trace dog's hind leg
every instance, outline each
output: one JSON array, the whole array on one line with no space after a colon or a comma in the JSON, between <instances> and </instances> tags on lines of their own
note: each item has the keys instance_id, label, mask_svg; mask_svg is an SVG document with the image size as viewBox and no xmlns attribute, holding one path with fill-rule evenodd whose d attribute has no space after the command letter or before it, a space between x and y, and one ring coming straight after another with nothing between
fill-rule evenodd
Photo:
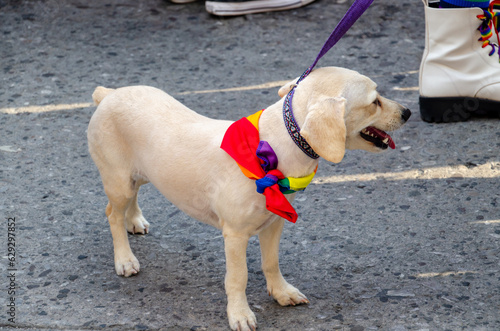
<instances>
[{"instance_id":1,"label":"dog's hind leg","mask_svg":"<svg viewBox=\"0 0 500 331\"><path fill-rule=\"evenodd\" d=\"M142 212L138 204L137 196L138 196L139 187L148 181L139 180L134 182L134 187L135 193L129 206L126 211L125 218L125 226L128 232L132 234L147 234L149 231L149 227L150 225L143 216Z\"/></svg>"},{"instance_id":2,"label":"dog's hind leg","mask_svg":"<svg viewBox=\"0 0 500 331\"><path fill-rule=\"evenodd\" d=\"M262 268L266 279L268 292L280 305L284 306L301 304L305 303L309 303L308 299L297 289L286 281L283 277L279 268L279 243L284 223L284 219L280 218L259 233L259 240L261 248L262 260Z\"/></svg>"},{"instance_id":3,"label":"dog's hind leg","mask_svg":"<svg viewBox=\"0 0 500 331\"><path fill-rule=\"evenodd\" d=\"M112 183L103 181L104 188L109 200L106 212L108 219L113 240L115 268L117 274L127 277L138 273L140 269L139 262L132 252L130 246L125 225L125 219L128 207L133 204L138 191L132 189L131 182L119 176L114 176Z\"/></svg>"}]
</instances>

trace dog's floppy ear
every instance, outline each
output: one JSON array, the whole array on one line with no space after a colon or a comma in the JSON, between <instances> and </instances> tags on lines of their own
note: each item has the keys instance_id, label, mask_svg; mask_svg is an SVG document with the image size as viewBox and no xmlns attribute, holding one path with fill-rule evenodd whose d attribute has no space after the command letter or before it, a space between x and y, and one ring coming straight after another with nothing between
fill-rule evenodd
<instances>
[{"instance_id":1,"label":"dog's floppy ear","mask_svg":"<svg viewBox=\"0 0 500 331\"><path fill-rule=\"evenodd\" d=\"M331 162L338 163L343 159L345 153L346 131L346 127L344 119L345 107L345 99L336 97L322 100L311 107L307 115L300 133L318 155Z\"/></svg>"},{"instance_id":2,"label":"dog's floppy ear","mask_svg":"<svg viewBox=\"0 0 500 331\"><path fill-rule=\"evenodd\" d=\"M288 94L297 84L296 83L299 78L298 76L296 79L289 82L283 86L279 89L278 94L280 97L281 98Z\"/></svg>"}]
</instances>

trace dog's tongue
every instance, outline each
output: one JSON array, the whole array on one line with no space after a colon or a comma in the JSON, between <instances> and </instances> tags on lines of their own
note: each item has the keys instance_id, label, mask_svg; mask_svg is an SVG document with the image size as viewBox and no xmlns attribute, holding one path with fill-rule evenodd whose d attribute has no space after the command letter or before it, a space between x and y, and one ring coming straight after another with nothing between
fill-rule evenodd
<instances>
[{"instance_id":1,"label":"dog's tongue","mask_svg":"<svg viewBox=\"0 0 500 331\"><path fill-rule=\"evenodd\" d=\"M395 149L396 146L391 136L387 133L386 132L373 127L369 127L371 131L376 133L381 139L383 141L392 149ZM383 140L387 139L387 143Z\"/></svg>"}]
</instances>

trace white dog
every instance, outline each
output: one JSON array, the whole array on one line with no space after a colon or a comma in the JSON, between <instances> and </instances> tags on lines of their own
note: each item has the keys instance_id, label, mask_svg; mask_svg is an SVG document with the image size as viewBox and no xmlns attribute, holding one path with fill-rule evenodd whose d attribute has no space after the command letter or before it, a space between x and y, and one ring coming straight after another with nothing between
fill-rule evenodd
<instances>
[{"instance_id":1,"label":"white dog","mask_svg":"<svg viewBox=\"0 0 500 331\"><path fill-rule=\"evenodd\" d=\"M189 109L161 90L144 85L115 89L97 88L92 97L98 106L90 121L88 132L88 140L90 153L100 172L105 192L109 200L106 210L113 238L116 274L128 277L139 272L139 262L130 249L127 232L147 234L150 228L137 203L137 196L140 185L150 182L170 201L190 216L220 229L224 238L227 269L225 283L228 303L227 311L230 327L234 330L256 329L256 319L247 302L245 291L247 283L246 251L249 238L258 234L261 247L263 271L266 279L268 292L283 306L308 303L307 297L283 278L278 265L279 241L285 219L266 210L266 197L256 192L256 182L247 178L233 159L220 146L226 131L232 122L207 118ZM296 121L301 128L300 133L318 155L332 162L341 162L346 149L361 149L375 153L394 146L392 139L385 131L397 130L410 116L410 111L397 103L381 97L376 90L376 84L367 77L346 69L328 67L315 70L296 87L292 105ZM281 100L270 106L263 112L258 123L260 140L269 142L279 161L278 169L286 176L303 177L315 171L319 160L307 156L294 142L285 127L282 111L285 96L295 85L293 81L280 89ZM291 202L296 194L288 194L287 199Z\"/></svg>"}]
</instances>

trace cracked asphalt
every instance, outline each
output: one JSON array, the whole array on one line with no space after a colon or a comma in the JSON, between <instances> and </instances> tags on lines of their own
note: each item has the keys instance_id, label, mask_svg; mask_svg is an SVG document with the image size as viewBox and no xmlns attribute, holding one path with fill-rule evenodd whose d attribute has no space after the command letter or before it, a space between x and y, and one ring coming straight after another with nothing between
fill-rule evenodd
<instances>
[{"instance_id":1,"label":"cracked asphalt","mask_svg":"<svg viewBox=\"0 0 500 331\"><path fill-rule=\"evenodd\" d=\"M139 200L145 216L151 224L151 232L144 236L130 236L131 245L143 268L137 276L125 279L114 274L111 236L104 212L106 201L98 173L87 151L86 129L93 110L91 95L96 86L116 87L143 84L161 88L197 112L215 118L236 120L275 102L280 83L297 77L308 67L351 2L317 0L306 8L223 19L206 14L203 2L181 5L159 0L56 1L0 0L0 175L1 257L0 328L43 330L228 330L223 282L225 270L222 236L219 231L189 218L162 197L153 186L143 186ZM393 135L397 150L375 155L351 150L339 165L322 161L314 183L293 202L300 216L296 224L286 224L281 243L281 267L286 279L310 298L310 305L282 308L267 295L261 267L258 239L251 239L248 250L248 300L258 319L259 330L499 330L500 232L500 129L498 119L478 119L463 123L431 124L421 121L418 111L418 72L424 45L423 4L419 1L376 1L346 35L318 64L354 69L372 78L378 84L380 93L409 107L414 113L407 125Z\"/></svg>"}]
</instances>

